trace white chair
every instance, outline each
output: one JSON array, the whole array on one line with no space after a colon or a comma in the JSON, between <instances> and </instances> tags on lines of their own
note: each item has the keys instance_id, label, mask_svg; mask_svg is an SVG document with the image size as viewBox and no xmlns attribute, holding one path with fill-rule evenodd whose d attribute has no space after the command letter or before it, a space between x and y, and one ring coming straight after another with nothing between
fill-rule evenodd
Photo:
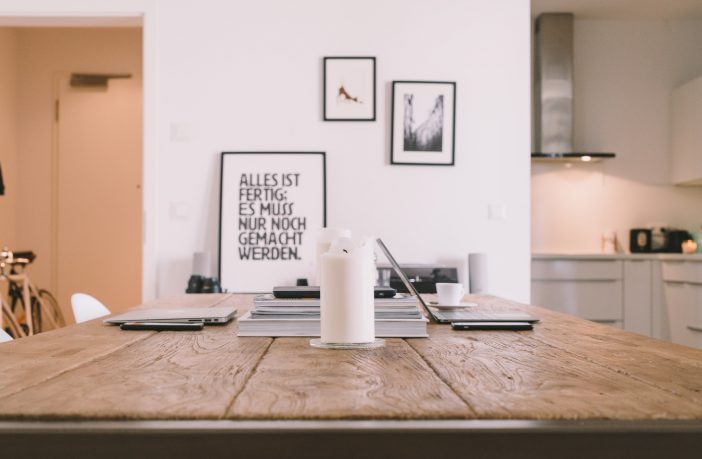
<instances>
[{"instance_id":1,"label":"white chair","mask_svg":"<svg viewBox=\"0 0 702 459\"><path fill-rule=\"evenodd\" d=\"M71 296L71 303L72 309L76 323L80 323L101 317L111 314L110 310L106 307L97 299L87 294L81 293L76 293Z\"/></svg>"},{"instance_id":2,"label":"white chair","mask_svg":"<svg viewBox=\"0 0 702 459\"><path fill-rule=\"evenodd\" d=\"M11 341L13 340L12 336L11 336L7 333L4 330L0 329L0 343Z\"/></svg>"}]
</instances>

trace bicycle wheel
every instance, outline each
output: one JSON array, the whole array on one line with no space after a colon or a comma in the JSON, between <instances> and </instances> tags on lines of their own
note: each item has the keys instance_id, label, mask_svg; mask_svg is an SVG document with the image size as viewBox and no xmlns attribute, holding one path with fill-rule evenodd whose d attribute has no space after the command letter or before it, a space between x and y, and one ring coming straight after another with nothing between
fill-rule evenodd
<instances>
[{"instance_id":1,"label":"bicycle wheel","mask_svg":"<svg viewBox=\"0 0 702 459\"><path fill-rule=\"evenodd\" d=\"M64 327L66 324L61 308L59 306L58 302L52 294L48 290L44 289L39 289L37 294L46 307L46 313L50 314L57 326L58 327Z\"/></svg>"}]
</instances>

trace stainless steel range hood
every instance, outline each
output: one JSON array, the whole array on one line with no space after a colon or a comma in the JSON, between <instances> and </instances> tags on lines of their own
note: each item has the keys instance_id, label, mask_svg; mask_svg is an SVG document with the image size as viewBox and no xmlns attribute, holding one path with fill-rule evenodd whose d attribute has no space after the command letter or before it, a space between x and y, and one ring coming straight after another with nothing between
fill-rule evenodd
<instances>
[{"instance_id":1,"label":"stainless steel range hood","mask_svg":"<svg viewBox=\"0 0 702 459\"><path fill-rule=\"evenodd\" d=\"M573 101L573 13L544 13L537 17L535 35L535 128L536 151L532 153L532 159L544 161L592 161L615 157L615 153L593 152L575 152L573 144L574 130Z\"/></svg>"}]
</instances>

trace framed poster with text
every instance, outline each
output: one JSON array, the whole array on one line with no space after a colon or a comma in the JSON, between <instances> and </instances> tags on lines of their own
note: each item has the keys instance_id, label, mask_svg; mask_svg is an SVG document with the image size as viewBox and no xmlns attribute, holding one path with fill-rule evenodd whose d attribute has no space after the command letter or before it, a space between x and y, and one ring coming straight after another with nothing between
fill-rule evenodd
<instances>
[{"instance_id":1,"label":"framed poster with text","mask_svg":"<svg viewBox=\"0 0 702 459\"><path fill-rule=\"evenodd\" d=\"M296 278L307 278L312 274L315 255L315 238L318 231L326 225L326 158L324 152L223 152L221 156L219 252L219 273L222 289L232 292L270 292L274 286L295 285Z\"/></svg>"}]
</instances>

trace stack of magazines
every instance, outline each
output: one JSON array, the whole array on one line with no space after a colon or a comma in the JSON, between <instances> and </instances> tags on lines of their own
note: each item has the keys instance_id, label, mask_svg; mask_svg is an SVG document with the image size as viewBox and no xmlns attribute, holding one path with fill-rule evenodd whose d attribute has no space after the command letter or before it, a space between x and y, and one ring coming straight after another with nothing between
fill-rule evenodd
<instances>
[{"instance_id":1,"label":"stack of magazines","mask_svg":"<svg viewBox=\"0 0 702 459\"><path fill-rule=\"evenodd\" d=\"M239 336L267 336L272 337L299 336L320 337L320 299L286 299L276 298L271 294L262 294L254 297L252 309L239 319ZM416 297L404 294L398 294L392 298L375 298L375 332L377 337L427 337L427 320L422 314L419 308L419 303Z\"/></svg>"}]
</instances>

